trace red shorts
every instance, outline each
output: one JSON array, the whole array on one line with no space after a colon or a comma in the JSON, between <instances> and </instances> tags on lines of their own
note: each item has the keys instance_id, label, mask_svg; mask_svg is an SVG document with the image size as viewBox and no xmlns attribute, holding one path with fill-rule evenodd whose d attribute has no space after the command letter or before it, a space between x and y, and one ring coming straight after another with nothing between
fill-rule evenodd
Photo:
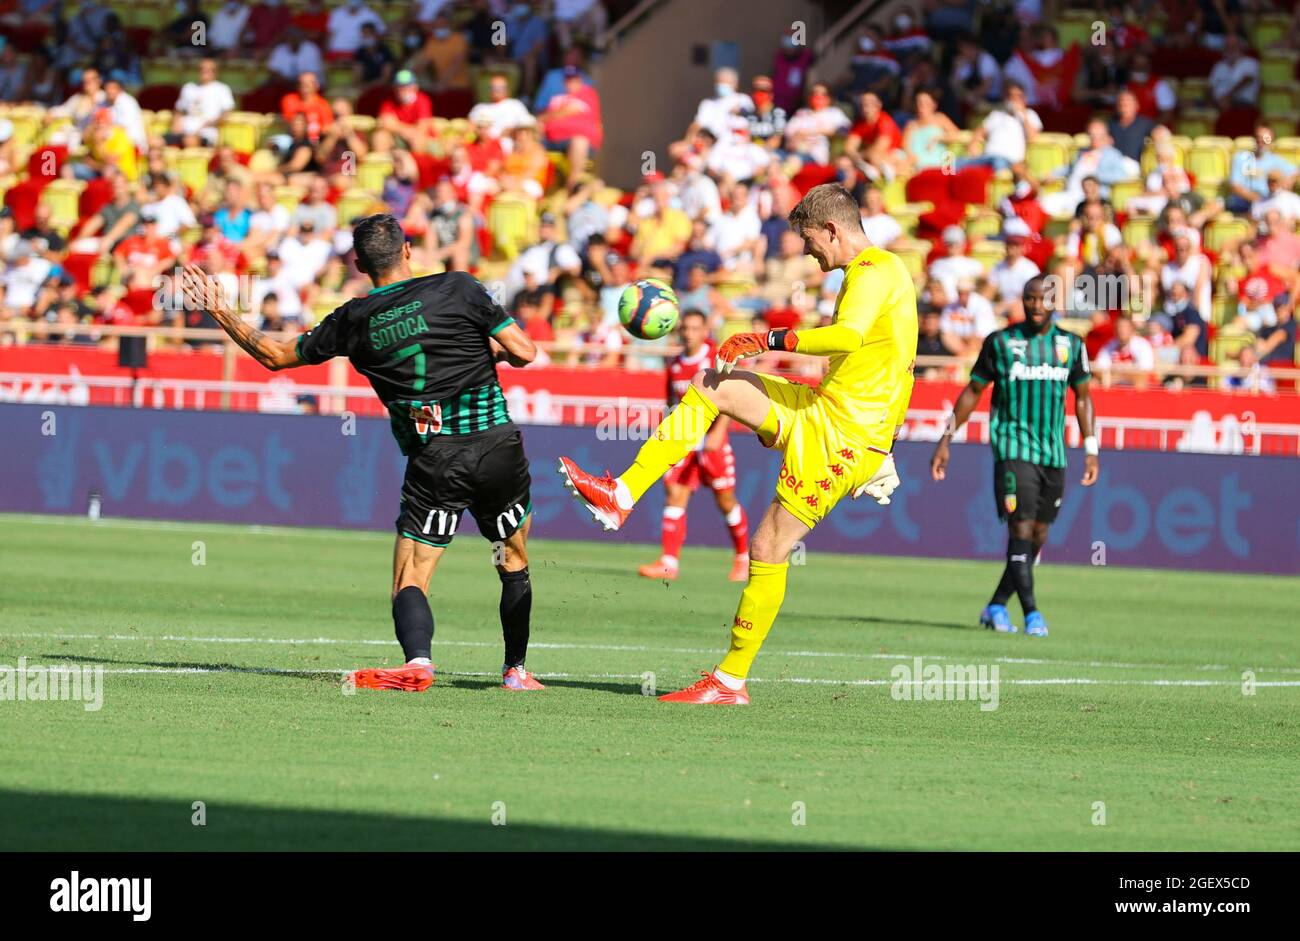
<instances>
[{"instance_id":1,"label":"red shorts","mask_svg":"<svg viewBox=\"0 0 1300 941\"><path fill-rule=\"evenodd\" d=\"M665 476L665 483L687 486L693 493L702 483L706 484L716 491L732 489L736 484L735 460L732 446L728 443L716 451L695 450L689 454L670 469Z\"/></svg>"}]
</instances>

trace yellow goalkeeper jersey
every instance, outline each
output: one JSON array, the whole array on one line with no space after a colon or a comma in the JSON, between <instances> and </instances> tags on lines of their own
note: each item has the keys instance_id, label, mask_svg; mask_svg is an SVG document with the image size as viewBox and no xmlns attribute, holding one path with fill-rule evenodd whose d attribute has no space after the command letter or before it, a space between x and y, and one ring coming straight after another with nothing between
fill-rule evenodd
<instances>
[{"instance_id":1,"label":"yellow goalkeeper jersey","mask_svg":"<svg viewBox=\"0 0 1300 941\"><path fill-rule=\"evenodd\" d=\"M913 385L913 372L918 336L918 320L914 282L899 256L874 245L860 252L845 269L845 277L836 300L833 323L850 326L864 336L864 345L852 353L831 355L829 369L817 390L834 413L864 432L870 445L888 448L905 417Z\"/></svg>"}]
</instances>

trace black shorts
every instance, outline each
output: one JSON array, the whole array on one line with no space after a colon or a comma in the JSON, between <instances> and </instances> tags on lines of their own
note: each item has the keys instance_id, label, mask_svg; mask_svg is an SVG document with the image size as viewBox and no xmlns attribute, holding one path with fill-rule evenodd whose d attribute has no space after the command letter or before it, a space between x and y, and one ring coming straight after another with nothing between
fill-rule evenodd
<instances>
[{"instance_id":1,"label":"black shorts","mask_svg":"<svg viewBox=\"0 0 1300 941\"><path fill-rule=\"evenodd\" d=\"M1031 520L1050 524L1055 521L1060 507L1064 489L1064 468L1045 466L1017 460L995 461L994 472L994 492L999 518L1004 521Z\"/></svg>"},{"instance_id":2,"label":"black shorts","mask_svg":"<svg viewBox=\"0 0 1300 941\"><path fill-rule=\"evenodd\" d=\"M395 525L399 535L442 548L450 543L458 527L463 511L470 510L483 536L491 541L503 541L520 528L531 509L529 467L519 430L513 423L470 434L432 438L420 453L409 458L401 493L401 510Z\"/></svg>"}]
</instances>

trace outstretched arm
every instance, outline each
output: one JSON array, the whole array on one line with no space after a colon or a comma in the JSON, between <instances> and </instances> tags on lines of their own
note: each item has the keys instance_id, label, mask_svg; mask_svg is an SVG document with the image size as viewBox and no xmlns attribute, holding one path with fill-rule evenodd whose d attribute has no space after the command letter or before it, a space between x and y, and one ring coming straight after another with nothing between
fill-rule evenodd
<instances>
[{"instance_id":1,"label":"outstretched arm","mask_svg":"<svg viewBox=\"0 0 1300 941\"><path fill-rule=\"evenodd\" d=\"M856 351L862 346L864 335L852 326L838 323L800 331L789 329L773 329L764 333L743 333L732 336L721 345L717 357L717 368L722 372L729 372L738 360L770 351L794 352L825 356Z\"/></svg>"},{"instance_id":2,"label":"outstretched arm","mask_svg":"<svg viewBox=\"0 0 1300 941\"><path fill-rule=\"evenodd\" d=\"M226 306L221 285L196 265L190 264L184 267L182 275L182 289L187 303L195 310L205 310L213 317L234 342L266 368L275 371L305 364L298 355L296 340L275 340L245 322L241 317Z\"/></svg>"}]
</instances>

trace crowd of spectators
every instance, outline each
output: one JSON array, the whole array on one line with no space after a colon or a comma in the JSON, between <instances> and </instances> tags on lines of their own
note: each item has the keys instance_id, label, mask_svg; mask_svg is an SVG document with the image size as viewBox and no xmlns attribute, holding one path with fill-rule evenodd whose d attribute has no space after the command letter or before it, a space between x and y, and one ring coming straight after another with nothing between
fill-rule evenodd
<instances>
[{"instance_id":1,"label":"crowd of spectators","mask_svg":"<svg viewBox=\"0 0 1300 941\"><path fill-rule=\"evenodd\" d=\"M830 317L843 273L822 274L784 218L809 186L836 180L858 195L865 231L911 264L919 287L922 375L956 375L936 359L973 356L987 333L1019 318L1022 285L1040 271L1061 276L1061 317L1082 332L1108 383L1158 384L1168 365L1239 364L1247 388L1272 390L1268 364L1295 365L1294 299L1300 286L1295 75L1300 16L1266 0L1173 0L1106 4L1104 16L1042 18L1041 3L933 0L860 28L848 66L831 75L795 28L778 39L764 75L718 68L692 119L635 187L617 190L595 175L605 127L591 68L609 24L629 3L434 0L384 5L185 0L143 38L100 0L83 0L73 13L48 0L20 0L28 28L49 19L49 41L24 54L0 47L0 100L43 110L36 139L19 140L17 111L0 120L0 173L10 185L0 217L0 321L28 325L0 334L0 342L70 338L77 323L203 323L156 301L158 284L179 261L203 264L265 329L305 329L334 304L369 288L351 262L350 221L385 206L404 223L418 270L471 269L493 288L530 334L566 362L658 369L660 353L617 328L620 291L641 276L671 281L684 308L704 312L715 332L820 323ZM171 87L144 83L157 57L183 62L185 81ZM238 92L224 77L256 57L259 82ZM1187 370L1163 382L1208 384Z\"/></svg>"}]
</instances>

